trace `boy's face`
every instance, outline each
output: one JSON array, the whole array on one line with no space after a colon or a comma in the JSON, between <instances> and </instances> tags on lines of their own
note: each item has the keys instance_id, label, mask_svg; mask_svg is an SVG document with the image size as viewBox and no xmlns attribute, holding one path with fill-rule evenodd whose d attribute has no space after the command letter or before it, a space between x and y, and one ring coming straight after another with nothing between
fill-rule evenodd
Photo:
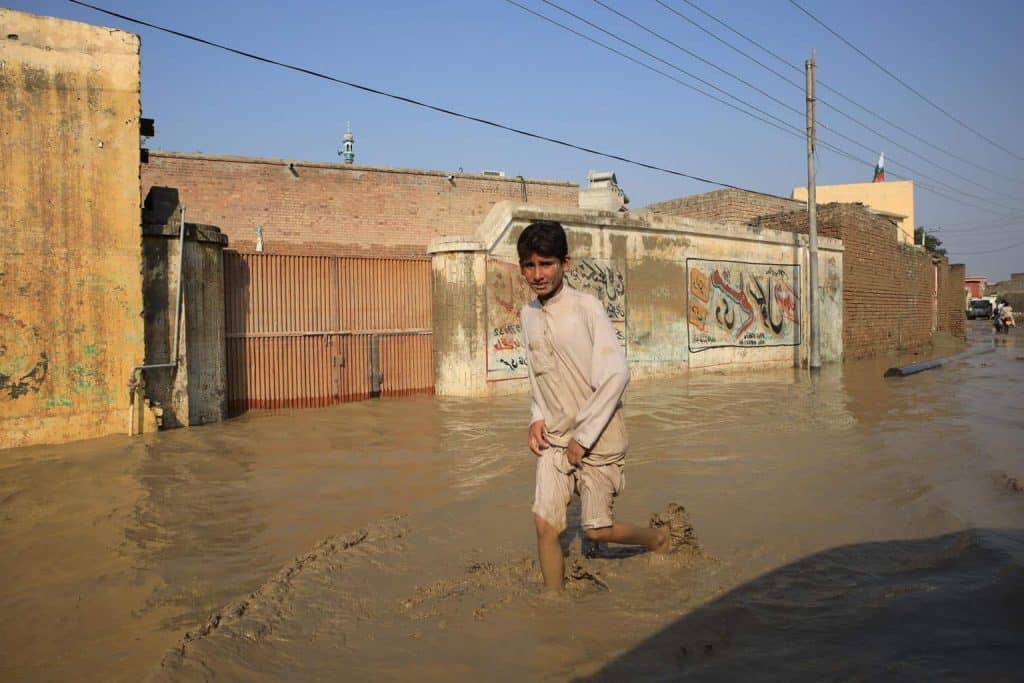
<instances>
[{"instance_id":1,"label":"boy's face","mask_svg":"<svg viewBox=\"0 0 1024 683\"><path fill-rule=\"evenodd\" d=\"M571 265L569 256L564 261L555 257L539 255L535 253L520 262L521 271L522 275L538 298L542 300L549 298L559 291L562 286L565 270Z\"/></svg>"}]
</instances>

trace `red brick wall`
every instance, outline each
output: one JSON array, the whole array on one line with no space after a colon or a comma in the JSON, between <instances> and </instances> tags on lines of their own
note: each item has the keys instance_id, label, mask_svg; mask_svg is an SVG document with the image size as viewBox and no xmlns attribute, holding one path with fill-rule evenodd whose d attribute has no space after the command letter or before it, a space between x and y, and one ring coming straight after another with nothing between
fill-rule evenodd
<instances>
[{"instance_id":1,"label":"red brick wall","mask_svg":"<svg viewBox=\"0 0 1024 683\"><path fill-rule=\"evenodd\" d=\"M655 213L718 222L746 223L760 216L798 210L807 203L776 196L727 188L694 196L684 197L646 206L639 210Z\"/></svg>"},{"instance_id":2,"label":"red brick wall","mask_svg":"<svg viewBox=\"0 0 1024 683\"><path fill-rule=\"evenodd\" d=\"M215 225L228 235L230 247L243 252L254 249L257 225L263 225L264 249L268 253L325 254L348 256L424 256L427 244L435 236L472 233L495 203L506 199L555 208L578 207L578 186L574 183L456 174L450 182L447 172L295 162L293 173L287 161L151 151L141 170L142 198L154 186L175 187L187 211L187 221Z\"/></svg>"},{"instance_id":3,"label":"red brick wall","mask_svg":"<svg viewBox=\"0 0 1024 683\"><path fill-rule=\"evenodd\" d=\"M845 249L843 263L844 354L846 358L859 358L895 350L919 348L930 342L934 320L939 330L962 338L964 333L962 302L963 266L950 267L946 259L938 259L939 281L939 298L936 306L933 301L935 274L932 255L919 248L897 242L895 225L892 220L876 215L856 204L830 204L818 206L818 234L843 240ZM756 218L751 223L762 227L804 233L808 230L806 209Z\"/></svg>"},{"instance_id":4,"label":"red brick wall","mask_svg":"<svg viewBox=\"0 0 1024 683\"><path fill-rule=\"evenodd\" d=\"M942 294L939 303L939 329L959 338L964 338L966 333L965 324L965 295L964 290L965 264L950 264L945 270L940 263L939 275Z\"/></svg>"}]
</instances>

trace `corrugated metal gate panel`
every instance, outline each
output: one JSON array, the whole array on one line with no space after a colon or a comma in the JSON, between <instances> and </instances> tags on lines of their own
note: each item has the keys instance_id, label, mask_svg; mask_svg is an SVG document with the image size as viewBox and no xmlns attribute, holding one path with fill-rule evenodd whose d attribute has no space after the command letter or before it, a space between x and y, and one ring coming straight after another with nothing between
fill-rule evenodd
<instances>
[{"instance_id":1,"label":"corrugated metal gate panel","mask_svg":"<svg viewBox=\"0 0 1024 683\"><path fill-rule=\"evenodd\" d=\"M342 337L342 345L344 356L344 366L339 374L339 380L338 401L343 402L361 400L370 398L370 367L368 335L348 335Z\"/></svg>"},{"instance_id":2,"label":"corrugated metal gate panel","mask_svg":"<svg viewBox=\"0 0 1024 683\"><path fill-rule=\"evenodd\" d=\"M419 393L433 393L432 335L425 335L383 336L380 341L381 348L382 396L398 396Z\"/></svg>"},{"instance_id":3,"label":"corrugated metal gate panel","mask_svg":"<svg viewBox=\"0 0 1024 683\"><path fill-rule=\"evenodd\" d=\"M393 330L428 330L431 326L431 272L429 260L372 259L337 259L340 319L339 328L358 331Z\"/></svg>"},{"instance_id":4,"label":"corrugated metal gate panel","mask_svg":"<svg viewBox=\"0 0 1024 683\"><path fill-rule=\"evenodd\" d=\"M251 409L319 406L371 397L372 384L371 339L379 345L381 396L434 392L431 353L431 277L429 260L365 259L317 256L250 254L226 251L224 260L229 410L235 414Z\"/></svg>"}]
</instances>

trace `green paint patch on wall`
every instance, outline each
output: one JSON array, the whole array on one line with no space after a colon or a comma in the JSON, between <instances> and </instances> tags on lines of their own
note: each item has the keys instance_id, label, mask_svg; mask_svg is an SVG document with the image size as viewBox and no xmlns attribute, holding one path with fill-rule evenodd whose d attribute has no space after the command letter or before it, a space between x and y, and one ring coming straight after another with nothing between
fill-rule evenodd
<instances>
[{"instance_id":1,"label":"green paint patch on wall","mask_svg":"<svg viewBox=\"0 0 1024 683\"><path fill-rule=\"evenodd\" d=\"M10 376L14 376L24 374L28 369L28 365L24 356L16 356L9 359L4 359L0 366L0 374Z\"/></svg>"},{"instance_id":2,"label":"green paint patch on wall","mask_svg":"<svg viewBox=\"0 0 1024 683\"><path fill-rule=\"evenodd\" d=\"M114 401L103 381L103 377L95 369L79 364L75 364L68 367L66 371L72 393L86 397L107 405L112 405Z\"/></svg>"},{"instance_id":3,"label":"green paint patch on wall","mask_svg":"<svg viewBox=\"0 0 1024 683\"><path fill-rule=\"evenodd\" d=\"M70 397L66 396L60 396L56 397L51 397L47 400L46 405L47 408L57 408L72 407L73 403Z\"/></svg>"},{"instance_id":4,"label":"green paint patch on wall","mask_svg":"<svg viewBox=\"0 0 1024 683\"><path fill-rule=\"evenodd\" d=\"M97 348L95 343L91 343L83 346L83 354L87 356L96 356L98 352Z\"/></svg>"},{"instance_id":5,"label":"green paint patch on wall","mask_svg":"<svg viewBox=\"0 0 1024 683\"><path fill-rule=\"evenodd\" d=\"M77 287L82 287L90 285L95 286L104 286L106 283L106 278L100 275L94 274L90 274L79 279L76 283Z\"/></svg>"}]
</instances>

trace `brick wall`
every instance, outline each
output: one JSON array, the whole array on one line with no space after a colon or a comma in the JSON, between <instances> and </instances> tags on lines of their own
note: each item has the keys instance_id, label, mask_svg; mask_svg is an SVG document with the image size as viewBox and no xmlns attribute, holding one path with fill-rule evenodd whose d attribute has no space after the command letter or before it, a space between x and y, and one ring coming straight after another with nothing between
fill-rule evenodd
<instances>
[{"instance_id":1,"label":"brick wall","mask_svg":"<svg viewBox=\"0 0 1024 683\"><path fill-rule=\"evenodd\" d=\"M939 268L941 294L939 304L939 329L959 338L964 338L966 332L965 325L965 301L964 290L965 264L951 264L946 268Z\"/></svg>"},{"instance_id":2,"label":"brick wall","mask_svg":"<svg viewBox=\"0 0 1024 683\"><path fill-rule=\"evenodd\" d=\"M818 234L843 240L845 250L843 262L844 354L846 358L859 358L895 350L917 348L930 343L934 320L938 330L962 338L964 333L963 316L963 265L951 267L945 259L933 256L918 247L897 243L893 220L872 213L857 204L830 204L818 206ZM806 209L755 218L751 223L760 227L804 233L808 231ZM936 266L939 274L939 299L934 303Z\"/></svg>"},{"instance_id":3,"label":"brick wall","mask_svg":"<svg viewBox=\"0 0 1024 683\"><path fill-rule=\"evenodd\" d=\"M264 251L272 253L327 254L346 256L424 256L427 244L435 236L472 233L496 202L508 199L554 208L578 207L578 185L566 182L454 174L451 181L447 172L300 162L277 160L150 151L148 163L142 164L141 189L143 199L153 185L177 188L189 222L214 224L229 236L229 247L241 251L254 250L257 225L263 225Z\"/></svg>"},{"instance_id":4,"label":"brick wall","mask_svg":"<svg viewBox=\"0 0 1024 683\"><path fill-rule=\"evenodd\" d=\"M716 222L746 223L761 216L799 210L806 203L776 196L728 188L721 190L675 199L646 206L639 210L649 212Z\"/></svg>"}]
</instances>

